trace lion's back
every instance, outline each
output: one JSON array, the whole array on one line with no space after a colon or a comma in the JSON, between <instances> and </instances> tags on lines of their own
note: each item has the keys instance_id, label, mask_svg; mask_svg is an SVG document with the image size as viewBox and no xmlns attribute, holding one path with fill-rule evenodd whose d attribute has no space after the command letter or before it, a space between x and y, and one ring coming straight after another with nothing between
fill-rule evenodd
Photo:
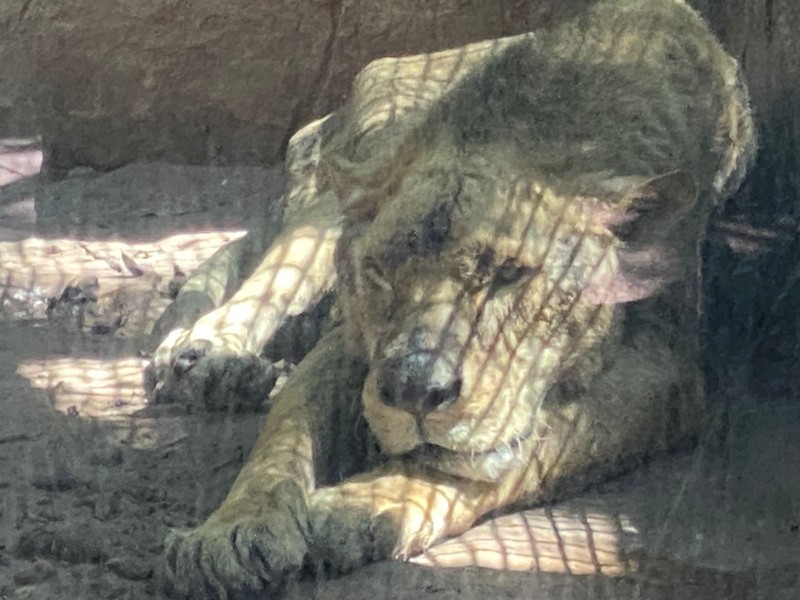
<instances>
[{"instance_id":1,"label":"lion's back","mask_svg":"<svg viewBox=\"0 0 800 600\"><path fill-rule=\"evenodd\" d=\"M372 61L357 77L347 104L334 114L321 148L324 177L343 198L354 188L379 187L394 177L436 136L446 136L457 142L450 148L482 146L518 171L566 183L588 173L602 171L630 175L652 175L676 169L688 169L709 201L735 191L755 152L755 135L745 89L740 80L736 62L727 54L699 16L684 3L676 0L624 0L617 2L599 2L579 16L549 29L429 54Z\"/></svg>"}]
</instances>

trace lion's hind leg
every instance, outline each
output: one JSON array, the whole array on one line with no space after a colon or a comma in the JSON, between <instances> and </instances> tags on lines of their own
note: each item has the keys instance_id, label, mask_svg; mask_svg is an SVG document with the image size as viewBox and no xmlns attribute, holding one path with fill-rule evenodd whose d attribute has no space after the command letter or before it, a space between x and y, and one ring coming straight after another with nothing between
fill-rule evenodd
<instances>
[{"instance_id":1,"label":"lion's hind leg","mask_svg":"<svg viewBox=\"0 0 800 600\"><path fill-rule=\"evenodd\" d=\"M203 315L223 304L241 284L253 269L258 258L266 249L273 236L260 231L251 231L244 236L225 245L194 270L177 292L174 299L153 326L152 335L160 343L174 329L188 329Z\"/></svg>"},{"instance_id":2,"label":"lion's hind leg","mask_svg":"<svg viewBox=\"0 0 800 600\"><path fill-rule=\"evenodd\" d=\"M200 318L190 329L173 329L156 351L151 369L151 398L157 402L176 402L200 406L207 410L223 410L244 411L257 409L263 404L277 376L271 364L259 356L265 345L288 318L302 313L317 303L331 287L334 280L333 253L341 231L337 218L327 221L299 225L283 233L270 248L262 262L240 288L224 305Z\"/></svg>"},{"instance_id":3,"label":"lion's hind leg","mask_svg":"<svg viewBox=\"0 0 800 600\"><path fill-rule=\"evenodd\" d=\"M199 406L207 410L253 410L262 406L277 376L271 364L260 356L265 345L289 318L302 314L318 304L332 286L335 279L333 255L341 230L341 216L336 196L317 190L316 176L323 119L305 127L292 138L287 166L289 178L282 232L276 238L259 226L242 239L226 246L193 274L156 328L156 334L167 334L155 352L145 380L149 398L157 402L176 402Z\"/></svg>"}]
</instances>

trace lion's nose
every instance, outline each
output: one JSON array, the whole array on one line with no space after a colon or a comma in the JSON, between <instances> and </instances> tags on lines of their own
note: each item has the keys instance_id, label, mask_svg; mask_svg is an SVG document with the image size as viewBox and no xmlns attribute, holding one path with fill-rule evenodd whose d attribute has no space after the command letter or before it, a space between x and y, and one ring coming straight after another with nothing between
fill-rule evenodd
<instances>
[{"instance_id":1,"label":"lion's nose","mask_svg":"<svg viewBox=\"0 0 800 600\"><path fill-rule=\"evenodd\" d=\"M401 356L384 360L379 376L379 393L383 403L412 413L421 415L458 398L461 387L461 378L457 370L447 365L430 351L417 351Z\"/></svg>"}]
</instances>

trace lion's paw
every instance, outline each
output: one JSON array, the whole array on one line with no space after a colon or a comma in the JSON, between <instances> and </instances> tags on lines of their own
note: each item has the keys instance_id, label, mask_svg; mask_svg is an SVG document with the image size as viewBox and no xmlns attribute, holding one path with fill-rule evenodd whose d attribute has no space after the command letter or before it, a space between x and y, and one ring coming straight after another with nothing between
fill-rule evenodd
<instances>
[{"instance_id":1,"label":"lion's paw","mask_svg":"<svg viewBox=\"0 0 800 600\"><path fill-rule=\"evenodd\" d=\"M321 556L331 564L331 570L347 571L363 563L390 558L406 561L450 535L460 534L472 525L478 516L474 507L464 500L458 488L429 482L423 479L408 478L398 475L386 475L367 480L347 482L334 486L317 490L312 496L310 504L310 521L312 533L311 557Z\"/></svg>"},{"instance_id":2,"label":"lion's paw","mask_svg":"<svg viewBox=\"0 0 800 600\"><path fill-rule=\"evenodd\" d=\"M288 506L278 506L271 511L260 511L256 517L243 517L232 523L221 523L211 520L196 529L185 532L173 531L167 535L161 573L162 588L168 597L186 599L250 599L273 593L285 585L286 581L298 573L306 557L308 531L307 516Z\"/></svg>"},{"instance_id":3,"label":"lion's paw","mask_svg":"<svg viewBox=\"0 0 800 600\"><path fill-rule=\"evenodd\" d=\"M221 411L244 412L256 410L264 403L279 374L270 362L253 354L245 353L227 343L224 338L213 336L195 338L191 330L176 329L170 333L156 352L152 362L145 370L144 384L149 400L154 403L177 403L199 407L208 411Z\"/></svg>"},{"instance_id":4,"label":"lion's paw","mask_svg":"<svg viewBox=\"0 0 800 600\"><path fill-rule=\"evenodd\" d=\"M331 503L322 489L322 493L316 492L321 498L311 502L310 513L310 543L309 554L313 568L325 576L332 576L344 574L366 564L391 558L397 535L397 525L386 515L373 515L370 511L336 502Z\"/></svg>"}]
</instances>

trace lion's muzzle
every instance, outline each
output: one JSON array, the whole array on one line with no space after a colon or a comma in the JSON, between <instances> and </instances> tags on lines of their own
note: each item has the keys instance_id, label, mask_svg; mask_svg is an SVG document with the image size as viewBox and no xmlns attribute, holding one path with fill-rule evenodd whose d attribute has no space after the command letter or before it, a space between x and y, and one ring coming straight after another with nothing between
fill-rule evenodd
<instances>
[{"instance_id":1,"label":"lion's muzzle","mask_svg":"<svg viewBox=\"0 0 800 600\"><path fill-rule=\"evenodd\" d=\"M460 366L457 361L448 359L448 354L439 349L425 347L426 332L416 328L404 343L397 340L389 346L395 350L381 362L378 371L378 389L381 402L388 406L400 409L418 416L422 416L435 409L457 399L461 391L462 378Z\"/></svg>"}]
</instances>

